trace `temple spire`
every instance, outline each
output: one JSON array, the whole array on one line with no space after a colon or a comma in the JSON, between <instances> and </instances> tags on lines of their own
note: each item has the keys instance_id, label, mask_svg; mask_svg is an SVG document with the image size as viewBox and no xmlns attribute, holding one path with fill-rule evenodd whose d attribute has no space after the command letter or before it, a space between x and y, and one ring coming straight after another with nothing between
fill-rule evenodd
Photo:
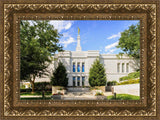
<instances>
[{"instance_id":1,"label":"temple spire","mask_svg":"<svg viewBox=\"0 0 160 120\"><path fill-rule=\"evenodd\" d=\"M79 33L80 35L80 30L78 26L78 33L77 40L77 44L76 51L81 51L80 41L80 37Z\"/></svg>"}]
</instances>

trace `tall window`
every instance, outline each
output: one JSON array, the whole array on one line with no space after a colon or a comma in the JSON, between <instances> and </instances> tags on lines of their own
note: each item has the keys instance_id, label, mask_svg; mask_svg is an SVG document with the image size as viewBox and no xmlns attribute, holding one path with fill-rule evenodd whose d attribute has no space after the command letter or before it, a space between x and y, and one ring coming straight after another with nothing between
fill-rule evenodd
<instances>
[{"instance_id":1,"label":"tall window","mask_svg":"<svg viewBox=\"0 0 160 120\"><path fill-rule=\"evenodd\" d=\"M85 81L85 77L82 77L82 86L84 86Z\"/></svg>"},{"instance_id":2,"label":"tall window","mask_svg":"<svg viewBox=\"0 0 160 120\"><path fill-rule=\"evenodd\" d=\"M73 77L73 86L75 86L75 77Z\"/></svg>"},{"instance_id":3,"label":"tall window","mask_svg":"<svg viewBox=\"0 0 160 120\"><path fill-rule=\"evenodd\" d=\"M80 86L80 77L77 77L77 86Z\"/></svg>"},{"instance_id":4,"label":"tall window","mask_svg":"<svg viewBox=\"0 0 160 120\"><path fill-rule=\"evenodd\" d=\"M122 63L122 72L124 72L124 63Z\"/></svg>"},{"instance_id":5,"label":"tall window","mask_svg":"<svg viewBox=\"0 0 160 120\"><path fill-rule=\"evenodd\" d=\"M75 63L73 63L73 72L75 72Z\"/></svg>"},{"instance_id":6,"label":"tall window","mask_svg":"<svg viewBox=\"0 0 160 120\"><path fill-rule=\"evenodd\" d=\"M119 74L120 70L120 63L118 63L117 66L117 71Z\"/></svg>"},{"instance_id":7,"label":"tall window","mask_svg":"<svg viewBox=\"0 0 160 120\"><path fill-rule=\"evenodd\" d=\"M86 64L82 63L82 72L86 71L85 70L85 69L84 65Z\"/></svg>"},{"instance_id":8,"label":"tall window","mask_svg":"<svg viewBox=\"0 0 160 120\"><path fill-rule=\"evenodd\" d=\"M78 63L77 68L77 72L80 72L80 63Z\"/></svg>"},{"instance_id":9,"label":"tall window","mask_svg":"<svg viewBox=\"0 0 160 120\"><path fill-rule=\"evenodd\" d=\"M129 72L129 63L127 63L126 66L126 72Z\"/></svg>"}]
</instances>

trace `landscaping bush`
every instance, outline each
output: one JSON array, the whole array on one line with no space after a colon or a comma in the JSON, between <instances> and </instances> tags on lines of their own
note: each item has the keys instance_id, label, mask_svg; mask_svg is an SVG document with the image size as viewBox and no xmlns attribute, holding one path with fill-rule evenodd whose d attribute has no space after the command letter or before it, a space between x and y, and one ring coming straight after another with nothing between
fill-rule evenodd
<instances>
[{"instance_id":1,"label":"landscaping bush","mask_svg":"<svg viewBox=\"0 0 160 120\"><path fill-rule=\"evenodd\" d=\"M89 83L91 87L98 86L105 86L106 84L107 79L106 76L105 69L103 65L102 65L98 59L96 59L93 64L91 68L90 67L89 76Z\"/></svg>"},{"instance_id":2,"label":"landscaping bush","mask_svg":"<svg viewBox=\"0 0 160 120\"><path fill-rule=\"evenodd\" d=\"M132 79L139 78L140 76L140 71L136 72L133 72L128 74L128 76L126 76L119 78L120 81Z\"/></svg>"},{"instance_id":3,"label":"landscaping bush","mask_svg":"<svg viewBox=\"0 0 160 120\"><path fill-rule=\"evenodd\" d=\"M100 96L98 95L102 96L105 95L101 92L96 92L95 96Z\"/></svg>"},{"instance_id":4,"label":"landscaping bush","mask_svg":"<svg viewBox=\"0 0 160 120\"><path fill-rule=\"evenodd\" d=\"M118 83L117 85L122 85L129 84L133 84L140 83L140 79L135 79L137 80L129 80Z\"/></svg>"},{"instance_id":5,"label":"landscaping bush","mask_svg":"<svg viewBox=\"0 0 160 120\"><path fill-rule=\"evenodd\" d=\"M30 88L26 88L28 89L20 89L20 92L31 92L33 90Z\"/></svg>"},{"instance_id":6,"label":"landscaping bush","mask_svg":"<svg viewBox=\"0 0 160 120\"><path fill-rule=\"evenodd\" d=\"M25 85L22 85L21 87L20 85L20 89L26 89Z\"/></svg>"},{"instance_id":7,"label":"landscaping bush","mask_svg":"<svg viewBox=\"0 0 160 120\"><path fill-rule=\"evenodd\" d=\"M53 73L52 77L51 78L51 84L54 86L62 86L66 87L68 84L67 71L64 65L62 64L64 63L59 62L58 67L56 69Z\"/></svg>"},{"instance_id":8,"label":"landscaping bush","mask_svg":"<svg viewBox=\"0 0 160 120\"><path fill-rule=\"evenodd\" d=\"M112 86L117 84L119 82L115 81L109 81L108 83L107 81L107 86Z\"/></svg>"},{"instance_id":9,"label":"landscaping bush","mask_svg":"<svg viewBox=\"0 0 160 120\"><path fill-rule=\"evenodd\" d=\"M35 83L35 91L40 91L44 90L47 91L51 91L52 89L52 85L48 82L39 82Z\"/></svg>"}]
</instances>

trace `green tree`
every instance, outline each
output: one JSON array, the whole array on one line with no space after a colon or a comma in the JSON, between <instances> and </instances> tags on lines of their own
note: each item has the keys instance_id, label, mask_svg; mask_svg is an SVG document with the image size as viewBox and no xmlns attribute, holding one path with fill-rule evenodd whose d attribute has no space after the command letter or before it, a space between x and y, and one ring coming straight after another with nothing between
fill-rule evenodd
<instances>
[{"instance_id":1,"label":"green tree","mask_svg":"<svg viewBox=\"0 0 160 120\"><path fill-rule=\"evenodd\" d=\"M107 79L106 78L105 69L103 65L102 65L98 59L96 59L93 64L91 68L90 67L89 78L89 83L92 87L97 86L105 86L106 84Z\"/></svg>"},{"instance_id":2,"label":"green tree","mask_svg":"<svg viewBox=\"0 0 160 120\"><path fill-rule=\"evenodd\" d=\"M59 61L58 66L53 73L53 75L51 77L51 84L54 86L62 86L66 87L68 84L67 72L65 67L61 61L60 63Z\"/></svg>"},{"instance_id":3,"label":"green tree","mask_svg":"<svg viewBox=\"0 0 160 120\"><path fill-rule=\"evenodd\" d=\"M139 23L136 25L132 25L128 28L130 29L127 29L123 32L121 32L121 36L119 40L119 43L116 47L121 49L123 52L119 54L124 54L124 53L136 59L139 59L140 57L140 25Z\"/></svg>"},{"instance_id":4,"label":"green tree","mask_svg":"<svg viewBox=\"0 0 160 120\"><path fill-rule=\"evenodd\" d=\"M54 27L54 26L49 24L49 21L21 21L20 26L20 33L21 47L20 45L21 57L20 55L21 62L20 69L21 67L21 72L20 74L21 80L28 80L31 82L32 86L32 92L34 92L34 85L35 79L36 77L40 77L43 75L47 75L47 69L46 69L52 61L52 55L57 51L62 51L62 47L59 43L59 39L61 36Z\"/></svg>"}]
</instances>

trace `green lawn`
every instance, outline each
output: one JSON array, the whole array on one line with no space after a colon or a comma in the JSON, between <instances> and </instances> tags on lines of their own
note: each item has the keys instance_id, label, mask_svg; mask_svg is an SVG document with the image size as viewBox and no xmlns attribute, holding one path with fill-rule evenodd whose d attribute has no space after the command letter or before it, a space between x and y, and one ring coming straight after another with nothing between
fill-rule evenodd
<instances>
[{"instance_id":1,"label":"green lawn","mask_svg":"<svg viewBox=\"0 0 160 120\"><path fill-rule=\"evenodd\" d=\"M115 99L113 95L111 96L107 96L107 98L108 100L140 100L140 97L138 96L126 94L117 94L116 97L116 99Z\"/></svg>"},{"instance_id":2,"label":"green lawn","mask_svg":"<svg viewBox=\"0 0 160 120\"><path fill-rule=\"evenodd\" d=\"M25 96L36 95L42 95L42 92L36 92L32 93L30 92L26 92L24 93L20 93L21 96ZM45 92L45 95L52 95L52 92Z\"/></svg>"}]
</instances>

